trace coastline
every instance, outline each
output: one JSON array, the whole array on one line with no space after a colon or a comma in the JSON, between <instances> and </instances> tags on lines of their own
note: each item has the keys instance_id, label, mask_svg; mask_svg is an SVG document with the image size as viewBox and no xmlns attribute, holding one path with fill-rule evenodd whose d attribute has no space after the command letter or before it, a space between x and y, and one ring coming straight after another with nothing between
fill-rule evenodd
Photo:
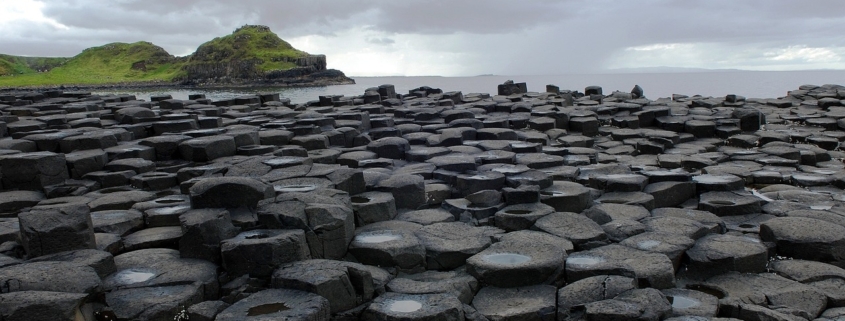
<instances>
[{"instance_id":1,"label":"coastline","mask_svg":"<svg viewBox=\"0 0 845 321\"><path fill-rule=\"evenodd\" d=\"M29 90L101 90L144 89L218 89L262 87L296 88L303 87L316 87L355 84L355 80L344 76L339 77L311 79L287 79L271 81L241 81L188 83L182 82L162 82L158 81L148 82L134 82L103 84L77 84L55 85L31 86L9 87L0 87L0 92L26 91Z\"/></svg>"}]
</instances>

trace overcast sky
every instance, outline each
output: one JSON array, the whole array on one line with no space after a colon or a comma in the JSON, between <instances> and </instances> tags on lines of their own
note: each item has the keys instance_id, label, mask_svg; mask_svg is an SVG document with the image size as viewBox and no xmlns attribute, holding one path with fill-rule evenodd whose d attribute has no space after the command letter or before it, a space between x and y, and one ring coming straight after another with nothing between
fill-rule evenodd
<instances>
[{"instance_id":1,"label":"overcast sky","mask_svg":"<svg viewBox=\"0 0 845 321\"><path fill-rule=\"evenodd\" d=\"M651 0L629 1L587 0L280 0L0 0L0 53L31 56L74 56L86 48L113 42L150 41L179 56L191 54L202 42L224 35L245 24L267 25L277 34L299 49L328 56L329 67L339 69L352 76L418 75L467 76L486 74L509 75L541 75L600 72L610 69L664 66L693 68L769 70L845 69L845 4L836 0Z\"/></svg>"}]
</instances>

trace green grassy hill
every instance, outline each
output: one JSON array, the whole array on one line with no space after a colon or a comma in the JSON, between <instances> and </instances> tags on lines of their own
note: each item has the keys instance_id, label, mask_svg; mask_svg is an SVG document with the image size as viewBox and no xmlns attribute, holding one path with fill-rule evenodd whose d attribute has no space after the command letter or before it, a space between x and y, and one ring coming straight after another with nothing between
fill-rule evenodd
<instances>
[{"instance_id":1,"label":"green grassy hill","mask_svg":"<svg viewBox=\"0 0 845 321\"><path fill-rule=\"evenodd\" d=\"M98 47L89 48L73 58L68 59L65 63L46 72L34 73L26 73L0 77L0 86L30 86L71 84L90 85L128 82L169 81L179 75L184 59L173 57L163 49L148 42L138 42L133 44L119 43L113 43Z\"/></svg>"},{"instance_id":2,"label":"green grassy hill","mask_svg":"<svg viewBox=\"0 0 845 321\"><path fill-rule=\"evenodd\" d=\"M71 58L28 57L16 56L0 54L0 76L24 74L48 71L63 64Z\"/></svg>"},{"instance_id":3,"label":"green grassy hill","mask_svg":"<svg viewBox=\"0 0 845 321\"><path fill-rule=\"evenodd\" d=\"M308 57L308 53L296 49L273 33L268 27L247 25L238 29L230 35L214 39L201 45L194 54L186 57L174 57L161 48L149 42L123 43L113 43L98 47L89 48L73 58L35 58L0 55L0 87L46 86L63 85L93 85L154 82L174 82L189 78L208 78L219 77L216 73L231 78L248 78L275 70L287 70L297 67L298 58ZM232 72L232 66L238 66L239 70Z\"/></svg>"},{"instance_id":4,"label":"green grassy hill","mask_svg":"<svg viewBox=\"0 0 845 321\"><path fill-rule=\"evenodd\" d=\"M284 70L296 67L293 61L299 58L308 56L308 53L296 49L273 33L268 27L247 25L236 30L230 35L214 39L199 46L195 53L188 57L188 65L211 63L229 63L239 61L256 61L258 69L262 71L279 70Z\"/></svg>"}]
</instances>

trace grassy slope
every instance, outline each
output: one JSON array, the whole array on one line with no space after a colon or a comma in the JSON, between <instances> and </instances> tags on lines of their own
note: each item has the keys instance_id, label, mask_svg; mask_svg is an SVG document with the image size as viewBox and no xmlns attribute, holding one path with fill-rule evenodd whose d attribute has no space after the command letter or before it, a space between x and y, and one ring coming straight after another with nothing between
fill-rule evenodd
<instances>
[{"instance_id":1,"label":"grassy slope","mask_svg":"<svg viewBox=\"0 0 845 321\"><path fill-rule=\"evenodd\" d=\"M180 73L182 61L178 58L173 57L161 48L147 42L138 42L132 44L114 43L87 49L78 55L69 60L63 65L44 73L31 73L20 75L0 77L0 86L28 86L74 84L86 85L128 82L159 81L169 81ZM133 63L144 62L145 70L133 69Z\"/></svg>"},{"instance_id":2,"label":"grassy slope","mask_svg":"<svg viewBox=\"0 0 845 321\"><path fill-rule=\"evenodd\" d=\"M179 71L177 64L181 63L161 48L146 42L139 42L131 44L114 43L87 49L64 64L45 73L27 74L11 77L0 77L0 86L16 86L75 84L99 84L158 80L167 81L173 78ZM144 61L147 71L132 69L133 63Z\"/></svg>"},{"instance_id":3,"label":"grassy slope","mask_svg":"<svg viewBox=\"0 0 845 321\"><path fill-rule=\"evenodd\" d=\"M56 67L60 66L69 60L71 58L28 57L16 56L0 54L0 76L9 75L15 75L33 73L41 71L46 71Z\"/></svg>"},{"instance_id":4,"label":"grassy slope","mask_svg":"<svg viewBox=\"0 0 845 321\"><path fill-rule=\"evenodd\" d=\"M0 87L59 85L91 85L133 82L172 81L185 75L184 66L191 64L203 64L251 60L259 62L258 69L262 71L284 70L296 67L294 63L284 60L303 57L309 54L294 48L288 43L282 40L268 28L263 26L245 26L236 30L233 34L217 38L200 46L194 54L185 58L173 57L163 49L148 42L139 42L131 44L115 43L87 49L73 58L34 58L0 55ZM46 72L35 72L35 68L21 66L41 66L46 63L61 65ZM145 61L145 70L132 69L134 63ZM21 64L20 59L31 59L27 64Z\"/></svg>"},{"instance_id":5,"label":"grassy slope","mask_svg":"<svg viewBox=\"0 0 845 321\"><path fill-rule=\"evenodd\" d=\"M295 63L283 61L289 58L297 58L309 55L294 48L288 43L281 39L268 28L263 26L248 26L240 28L230 35L216 38L201 45L193 55L189 57L188 64L216 63L257 59L261 61L258 65L259 70L263 71L278 70L284 70L296 67Z\"/></svg>"}]
</instances>

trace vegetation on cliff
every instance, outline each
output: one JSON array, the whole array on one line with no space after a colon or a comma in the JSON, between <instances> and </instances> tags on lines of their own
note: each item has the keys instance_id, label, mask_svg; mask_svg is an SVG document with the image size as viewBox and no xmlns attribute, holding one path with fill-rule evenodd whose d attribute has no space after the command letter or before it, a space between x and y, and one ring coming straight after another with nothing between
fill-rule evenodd
<instances>
[{"instance_id":1,"label":"vegetation on cliff","mask_svg":"<svg viewBox=\"0 0 845 321\"><path fill-rule=\"evenodd\" d=\"M41 58L0 55L0 87L74 85L94 85L140 83L172 83L186 81L194 81L244 79L250 81L275 72L297 69L313 63L308 53L296 49L280 38L267 27L246 25L236 30L230 35L216 38L199 46L196 52L186 57L175 57L160 47L148 42L124 43L113 43L98 47L89 48L73 58Z\"/></svg>"},{"instance_id":2,"label":"vegetation on cliff","mask_svg":"<svg viewBox=\"0 0 845 321\"><path fill-rule=\"evenodd\" d=\"M63 64L71 58L30 57L24 57L0 54L0 76L23 74L48 71Z\"/></svg>"},{"instance_id":3,"label":"vegetation on cliff","mask_svg":"<svg viewBox=\"0 0 845 321\"><path fill-rule=\"evenodd\" d=\"M195 53L188 57L187 65L215 63L228 63L248 61L252 61L260 71L285 70L296 67L295 61L299 58L307 57L308 53L296 49L273 33L268 27L247 25L238 29L230 35L216 38L199 46Z\"/></svg>"},{"instance_id":4,"label":"vegetation on cliff","mask_svg":"<svg viewBox=\"0 0 845 321\"><path fill-rule=\"evenodd\" d=\"M0 77L0 86L28 86L74 84L90 85L129 82L170 81L180 74L183 60L172 56L163 49L148 42L138 42L133 44L119 43L113 43L98 47L89 48L73 58L67 59L64 63L45 72L34 71L8 76Z\"/></svg>"}]
</instances>

